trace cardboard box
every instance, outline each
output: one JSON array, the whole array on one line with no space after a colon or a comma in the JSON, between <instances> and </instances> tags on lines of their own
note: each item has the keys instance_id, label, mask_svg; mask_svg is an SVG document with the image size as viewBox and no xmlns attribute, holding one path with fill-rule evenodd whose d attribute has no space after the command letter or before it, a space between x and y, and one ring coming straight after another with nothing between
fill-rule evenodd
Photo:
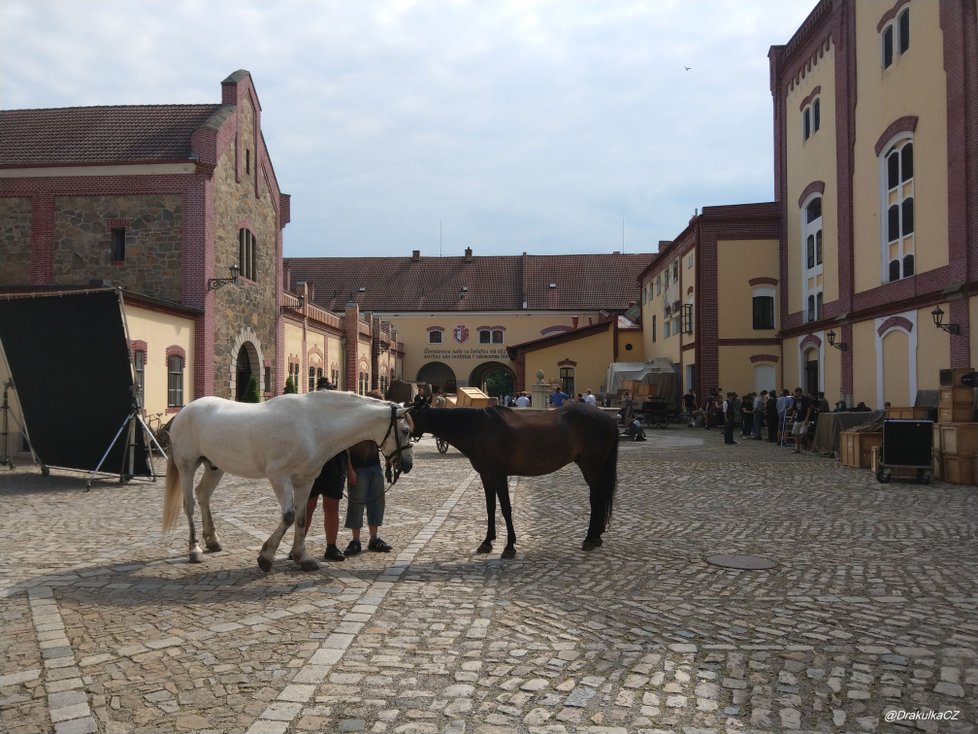
<instances>
[{"instance_id":1,"label":"cardboard box","mask_svg":"<svg viewBox=\"0 0 978 734\"><path fill-rule=\"evenodd\" d=\"M974 455L953 455L944 453L943 457L942 470L942 478L949 483L971 485L975 484L975 468L976 460Z\"/></svg>"},{"instance_id":2,"label":"cardboard box","mask_svg":"<svg viewBox=\"0 0 978 734\"><path fill-rule=\"evenodd\" d=\"M840 460L843 465L861 468L871 468L873 464L873 449L882 446L882 432L863 432L851 431L840 433Z\"/></svg>"},{"instance_id":3,"label":"cardboard box","mask_svg":"<svg viewBox=\"0 0 978 734\"><path fill-rule=\"evenodd\" d=\"M973 388L963 387L954 387L950 388L941 388L939 391L939 407L950 407L960 405L974 406L975 392Z\"/></svg>"},{"instance_id":4,"label":"cardboard box","mask_svg":"<svg viewBox=\"0 0 978 734\"><path fill-rule=\"evenodd\" d=\"M978 450L978 423L956 423L954 424L937 424L941 434L941 451L946 454L959 455L975 455Z\"/></svg>"},{"instance_id":5,"label":"cardboard box","mask_svg":"<svg viewBox=\"0 0 978 734\"><path fill-rule=\"evenodd\" d=\"M968 368L961 368L941 369L939 372L939 384L941 388L961 387L961 377L973 371L971 367Z\"/></svg>"},{"instance_id":6,"label":"cardboard box","mask_svg":"<svg viewBox=\"0 0 978 734\"><path fill-rule=\"evenodd\" d=\"M457 400L456 402L458 407L469 407L478 408L489 407L490 403L490 397L477 388L471 387L459 387L457 390Z\"/></svg>"},{"instance_id":7,"label":"cardboard box","mask_svg":"<svg viewBox=\"0 0 978 734\"><path fill-rule=\"evenodd\" d=\"M885 411L885 417L889 419L896 419L929 420L929 409L925 407L891 407Z\"/></svg>"},{"instance_id":8,"label":"cardboard box","mask_svg":"<svg viewBox=\"0 0 978 734\"><path fill-rule=\"evenodd\" d=\"M947 423L961 423L972 422L974 419L974 408L970 405L960 405L951 407L938 407L938 423L944 424Z\"/></svg>"}]
</instances>

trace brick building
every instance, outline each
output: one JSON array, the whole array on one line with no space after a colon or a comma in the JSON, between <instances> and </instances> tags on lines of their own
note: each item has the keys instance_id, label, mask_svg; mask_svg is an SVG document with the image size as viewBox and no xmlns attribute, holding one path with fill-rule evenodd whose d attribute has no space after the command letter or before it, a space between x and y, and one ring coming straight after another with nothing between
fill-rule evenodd
<instances>
[{"instance_id":1,"label":"brick building","mask_svg":"<svg viewBox=\"0 0 978 734\"><path fill-rule=\"evenodd\" d=\"M833 401L837 396L871 405L913 405L919 390L937 390L940 368L978 365L975 323L978 316L978 63L978 4L973 0L821 0L787 44L770 48L771 87L774 103L775 186L782 229L780 311L785 383L820 389ZM935 328L933 312L939 308L956 333Z\"/></svg>"},{"instance_id":2,"label":"brick building","mask_svg":"<svg viewBox=\"0 0 978 734\"><path fill-rule=\"evenodd\" d=\"M193 397L210 394L239 398L253 377L264 395L275 394L285 378L278 352L282 336L282 235L289 218L289 196L281 192L261 130L261 105L249 72L237 71L222 82L219 103L113 106L0 111L0 288L46 290L110 284L122 287L160 318L175 323L162 343L150 318L129 328L137 373L142 365L153 385L170 385L144 397L150 411L161 405L171 412ZM178 384L181 403L174 403L174 384ZM161 372L167 376L161 381L151 376Z\"/></svg>"}]
</instances>

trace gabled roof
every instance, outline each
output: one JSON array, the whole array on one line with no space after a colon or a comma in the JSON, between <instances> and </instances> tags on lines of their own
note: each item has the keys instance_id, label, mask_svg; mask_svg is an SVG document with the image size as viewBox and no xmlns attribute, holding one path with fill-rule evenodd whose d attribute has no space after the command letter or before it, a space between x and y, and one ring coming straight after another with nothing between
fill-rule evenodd
<instances>
[{"instance_id":1,"label":"gabled roof","mask_svg":"<svg viewBox=\"0 0 978 734\"><path fill-rule=\"evenodd\" d=\"M191 135L223 109L221 104L99 106L44 109L0 110L0 167L36 166L66 164L98 164L131 162L189 160L191 153Z\"/></svg>"},{"instance_id":2,"label":"gabled roof","mask_svg":"<svg viewBox=\"0 0 978 734\"><path fill-rule=\"evenodd\" d=\"M547 310L568 311L626 310L639 296L637 276L655 257L650 254L614 254L535 256L473 256L445 257L287 258L284 262L288 289L300 293L299 283L307 280L313 293L311 301L329 311L342 312L348 302L356 303L364 312L523 311Z\"/></svg>"}]
</instances>

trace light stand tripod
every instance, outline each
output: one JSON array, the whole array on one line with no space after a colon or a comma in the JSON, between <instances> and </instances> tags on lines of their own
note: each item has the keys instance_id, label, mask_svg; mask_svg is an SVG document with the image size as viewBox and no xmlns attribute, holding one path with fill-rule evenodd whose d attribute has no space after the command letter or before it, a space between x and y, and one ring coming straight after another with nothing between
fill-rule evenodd
<instances>
[{"instance_id":1,"label":"light stand tripod","mask_svg":"<svg viewBox=\"0 0 978 734\"><path fill-rule=\"evenodd\" d=\"M138 396L139 388L136 384L129 388L132 397L131 410L123 422L102 458L90 476L86 485L86 489L90 489L94 478L124 431L127 435L125 451L120 469L119 481L123 484L133 478L135 469L135 457L137 424L143 428L142 442L147 454L147 462L153 481L157 478L152 459L152 446L155 446L162 456L166 458L165 452L141 416Z\"/></svg>"},{"instance_id":2,"label":"light stand tripod","mask_svg":"<svg viewBox=\"0 0 978 734\"><path fill-rule=\"evenodd\" d=\"M13 386L12 380L7 380L3 386L3 397L2 406L0 406L0 413L2 413L2 418L0 418L0 425L2 425L2 431L0 431L0 438L2 438L2 449L3 455L0 459L0 464L6 464L10 470L14 470L14 465L12 456L9 450L8 440L9 436L9 417L11 410L8 399L8 392Z\"/></svg>"}]
</instances>

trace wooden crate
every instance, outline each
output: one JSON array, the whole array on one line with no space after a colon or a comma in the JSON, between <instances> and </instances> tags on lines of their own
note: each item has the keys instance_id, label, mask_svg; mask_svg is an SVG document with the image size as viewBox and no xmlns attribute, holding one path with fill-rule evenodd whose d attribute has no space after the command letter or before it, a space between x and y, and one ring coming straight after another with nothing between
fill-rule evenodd
<instances>
[{"instance_id":1,"label":"wooden crate","mask_svg":"<svg viewBox=\"0 0 978 734\"><path fill-rule=\"evenodd\" d=\"M889 419L902 419L925 420L929 419L929 410L925 407L891 407L885 411L885 417Z\"/></svg>"},{"instance_id":2,"label":"wooden crate","mask_svg":"<svg viewBox=\"0 0 978 734\"><path fill-rule=\"evenodd\" d=\"M477 388L471 387L459 387L457 390L457 400L456 402L458 407L473 407L478 408L489 407L490 403L490 397Z\"/></svg>"},{"instance_id":3,"label":"wooden crate","mask_svg":"<svg viewBox=\"0 0 978 734\"><path fill-rule=\"evenodd\" d=\"M935 450L932 454L933 458L932 463L932 477L939 480L943 478L943 456L942 452Z\"/></svg>"},{"instance_id":4,"label":"wooden crate","mask_svg":"<svg viewBox=\"0 0 978 734\"><path fill-rule=\"evenodd\" d=\"M959 455L975 455L978 450L978 423L956 423L952 424L936 424L940 428L941 438L940 451L948 454Z\"/></svg>"},{"instance_id":5,"label":"wooden crate","mask_svg":"<svg viewBox=\"0 0 978 734\"><path fill-rule=\"evenodd\" d=\"M952 368L950 369L941 369L939 372L939 384L941 388L961 387L961 377L973 371L972 368Z\"/></svg>"},{"instance_id":6,"label":"wooden crate","mask_svg":"<svg viewBox=\"0 0 978 734\"><path fill-rule=\"evenodd\" d=\"M975 484L975 467L976 461L974 455L954 455L945 453L943 456L942 469L942 479L950 483L957 484L971 485Z\"/></svg>"},{"instance_id":7,"label":"wooden crate","mask_svg":"<svg viewBox=\"0 0 978 734\"><path fill-rule=\"evenodd\" d=\"M941 428L941 424L934 423L932 429L933 433L932 444L932 450L935 452L943 452L943 445Z\"/></svg>"},{"instance_id":8,"label":"wooden crate","mask_svg":"<svg viewBox=\"0 0 978 734\"><path fill-rule=\"evenodd\" d=\"M938 407L938 423L965 423L974 421L974 408L970 405L965 406L960 405L949 407Z\"/></svg>"},{"instance_id":9,"label":"wooden crate","mask_svg":"<svg viewBox=\"0 0 978 734\"><path fill-rule=\"evenodd\" d=\"M840 460L843 465L861 468L870 468L873 464L873 449L882 446L882 432L864 432L850 431L840 433Z\"/></svg>"},{"instance_id":10,"label":"wooden crate","mask_svg":"<svg viewBox=\"0 0 978 734\"><path fill-rule=\"evenodd\" d=\"M975 392L973 388L963 387L954 387L950 388L941 388L939 391L939 407L950 407L960 405L974 406Z\"/></svg>"}]
</instances>

